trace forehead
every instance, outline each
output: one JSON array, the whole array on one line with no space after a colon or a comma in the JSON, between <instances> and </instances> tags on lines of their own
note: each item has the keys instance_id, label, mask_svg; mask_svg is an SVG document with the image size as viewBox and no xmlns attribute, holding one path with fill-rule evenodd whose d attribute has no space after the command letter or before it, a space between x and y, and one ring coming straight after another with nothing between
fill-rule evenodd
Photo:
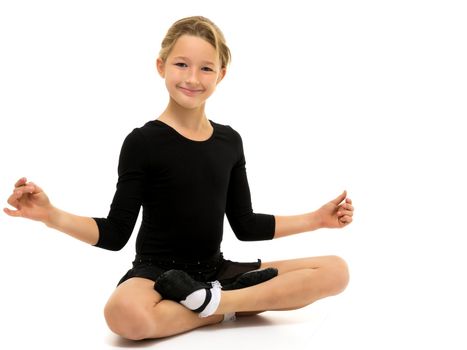
<instances>
[{"instance_id":1,"label":"forehead","mask_svg":"<svg viewBox=\"0 0 467 350\"><path fill-rule=\"evenodd\" d=\"M169 57L184 57L189 59L193 61L202 62L209 62L218 63L219 58L217 53L215 49L209 42L202 38L190 35L183 35L178 38L169 55Z\"/></svg>"}]
</instances>

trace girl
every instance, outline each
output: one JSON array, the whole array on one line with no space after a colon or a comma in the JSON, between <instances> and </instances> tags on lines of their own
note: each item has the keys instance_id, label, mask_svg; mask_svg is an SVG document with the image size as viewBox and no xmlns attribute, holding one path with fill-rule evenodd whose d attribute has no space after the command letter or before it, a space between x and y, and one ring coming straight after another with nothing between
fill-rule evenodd
<instances>
[{"instance_id":1,"label":"girl","mask_svg":"<svg viewBox=\"0 0 467 350\"><path fill-rule=\"evenodd\" d=\"M127 243L142 205L143 216L136 243L136 255L132 268L122 277L105 307L104 314L110 330L128 339L161 338L240 316L256 314L268 310L288 310L301 308L319 299L340 293L348 283L347 264L337 256L312 257L281 261L240 263L225 259L220 251L224 213L238 239L248 241L273 239L321 228L342 228L351 223L354 209L345 192L315 211L296 216L277 216L253 212L247 178L241 135L231 127L209 120L205 113L205 102L225 76L230 57L230 52L218 27L207 18L197 16L182 19L174 23L163 40L156 68L165 82L170 98L167 107L159 117L130 132L123 142L119 159L117 188L107 218L77 216L54 207L43 190L36 184L23 177L17 183L7 202L17 210L3 209L8 215L36 220L85 242L104 249L119 250Z\"/></svg>"}]
</instances>

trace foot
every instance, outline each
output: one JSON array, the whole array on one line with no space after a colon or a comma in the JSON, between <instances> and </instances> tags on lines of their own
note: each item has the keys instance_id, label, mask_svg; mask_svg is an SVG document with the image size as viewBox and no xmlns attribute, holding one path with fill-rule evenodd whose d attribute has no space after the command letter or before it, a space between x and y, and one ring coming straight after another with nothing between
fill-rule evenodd
<instances>
[{"instance_id":1,"label":"foot","mask_svg":"<svg viewBox=\"0 0 467 350\"><path fill-rule=\"evenodd\" d=\"M197 281L190 277L186 272L179 270L170 270L163 273L156 281L154 288L163 298L179 302L186 307L195 312L199 313L200 317L206 317L214 314L220 302L221 290L219 282L212 282L209 284Z\"/></svg>"},{"instance_id":2,"label":"foot","mask_svg":"<svg viewBox=\"0 0 467 350\"><path fill-rule=\"evenodd\" d=\"M245 273L240 276L233 282L229 284L222 287L223 290L232 290L250 287L267 281L277 276L279 271L275 268L266 268L266 269L250 271Z\"/></svg>"},{"instance_id":3,"label":"foot","mask_svg":"<svg viewBox=\"0 0 467 350\"><path fill-rule=\"evenodd\" d=\"M163 298L179 302L185 299L190 294L197 290L204 289L208 289L211 287L207 284L202 282L196 281L183 271L179 270L169 270L160 275L155 284L154 288Z\"/></svg>"}]
</instances>

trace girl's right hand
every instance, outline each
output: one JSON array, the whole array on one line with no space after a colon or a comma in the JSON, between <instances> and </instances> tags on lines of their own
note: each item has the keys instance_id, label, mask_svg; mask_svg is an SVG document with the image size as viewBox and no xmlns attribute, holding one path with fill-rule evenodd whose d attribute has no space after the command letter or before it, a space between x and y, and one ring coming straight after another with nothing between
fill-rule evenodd
<instances>
[{"instance_id":1,"label":"girl's right hand","mask_svg":"<svg viewBox=\"0 0 467 350\"><path fill-rule=\"evenodd\" d=\"M17 181L14 187L13 194L8 199L7 203L16 208L18 210L12 210L8 208L4 208L4 212L9 215L15 217L21 217L43 222L45 223L48 220L53 207L44 191L37 185L32 182L27 183L27 179L24 177Z\"/></svg>"}]
</instances>

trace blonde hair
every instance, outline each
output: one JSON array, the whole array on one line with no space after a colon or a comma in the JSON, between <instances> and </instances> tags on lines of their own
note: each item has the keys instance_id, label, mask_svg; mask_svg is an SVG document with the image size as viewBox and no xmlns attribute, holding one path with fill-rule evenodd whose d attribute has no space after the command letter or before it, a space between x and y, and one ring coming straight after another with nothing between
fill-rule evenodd
<instances>
[{"instance_id":1,"label":"blonde hair","mask_svg":"<svg viewBox=\"0 0 467 350\"><path fill-rule=\"evenodd\" d=\"M199 37L210 43L216 50L219 57L221 68L225 68L230 63L231 57L230 51L226 44L224 36L220 29L210 20L201 16L191 16L179 20L172 24L164 38L161 44L161 49L158 56L165 62L178 38L185 34Z\"/></svg>"}]
</instances>

